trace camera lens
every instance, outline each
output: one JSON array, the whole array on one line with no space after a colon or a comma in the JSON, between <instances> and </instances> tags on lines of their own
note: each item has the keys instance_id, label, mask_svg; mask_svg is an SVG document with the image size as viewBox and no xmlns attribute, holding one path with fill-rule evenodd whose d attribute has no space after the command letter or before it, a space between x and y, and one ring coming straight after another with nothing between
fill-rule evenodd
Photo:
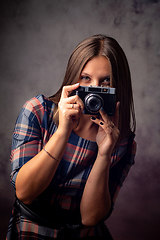
<instances>
[{"instance_id":1,"label":"camera lens","mask_svg":"<svg viewBox=\"0 0 160 240\"><path fill-rule=\"evenodd\" d=\"M98 112L103 105L103 100L100 95L96 94L88 94L85 98L85 106L87 110L91 113L98 113Z\"/></svg>"}]
</instances>

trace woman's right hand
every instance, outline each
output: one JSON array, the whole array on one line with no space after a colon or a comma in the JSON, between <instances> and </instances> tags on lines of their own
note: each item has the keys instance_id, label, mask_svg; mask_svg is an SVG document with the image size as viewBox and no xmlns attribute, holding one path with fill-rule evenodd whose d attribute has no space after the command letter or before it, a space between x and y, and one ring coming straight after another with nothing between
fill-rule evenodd
<instances>
[{"instance_id":1,"label":"woman's right hand","mask_svg":"<svg viewBox=\"0 0 160 240\"><path fill-rule=\"evenodd\" d=\"M57 128L71 132L77 125L77 122L83 112L84 106L84 105L81 99L77 95L71 96L69 96L69 93L79 87L79 83L77 83L77 84L65 86L63 87L61 97L58 105L59 115L59 127Z\"/></svg>"},{"instance_id":2,"label":"woman's right hand","mask_svg":"<svg viewBox=\"0 0 160 240\"><path fill-rule=\"evenodd\" d=\"M16 182L15 181L16 189L16 193L18 198L24 203L29 204L46 189L52 180L61 159L65 150L66 146L68 142L68 138L73 128L77 125L77 121L80 117L83 111L83 103L81 99L77 95L69 97L69 92L78 88L79 84L75 84L73 85L65 86L62 91L61 98L59 104L59 125L58 130L54 133L45 146L45 149L53 156L60 161L53 160L43 149L31 159L21 167L17 175Z\"/></svg>"}]
</instances>

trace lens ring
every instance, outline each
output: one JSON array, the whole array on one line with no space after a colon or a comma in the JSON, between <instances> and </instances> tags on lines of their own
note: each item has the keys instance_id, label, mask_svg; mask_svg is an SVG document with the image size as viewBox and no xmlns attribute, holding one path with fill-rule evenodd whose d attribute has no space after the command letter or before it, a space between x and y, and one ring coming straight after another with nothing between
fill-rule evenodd
<instances>
[{"instance_id":1,"label":"lens ring","mask_svg":"<svg viewBox=\"0 0 160 240\"><path fill-rule=\"evenodd\" d=\"M85 106L87 110L91 113L98 113L101 107L103 107L103 99L100 95L92 93L87 95L86 95L85 99L84 103L85 101Z\"/></svg>"}]
</instances>

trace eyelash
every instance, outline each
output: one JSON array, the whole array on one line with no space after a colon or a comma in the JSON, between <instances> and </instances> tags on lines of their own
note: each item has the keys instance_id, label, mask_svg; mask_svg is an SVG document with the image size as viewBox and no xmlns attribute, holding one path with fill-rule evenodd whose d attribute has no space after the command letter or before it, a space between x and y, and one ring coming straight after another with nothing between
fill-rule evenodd
<instances>
[{"instance_id":1,"label":"eyelash","mask_svg":"<svg viewBox=\"0 0 160 240\"><path fill-rule=\"evenodd\" d=\"M102 82L110 82L110 78L108 77L109 78L105 78Z\"/></svg>"},{"instance_id":2,"label":"eyelash","mask_svg":"<svg viewBox=\"0 0 160 240\"><path fill-rule=\"evenodd\" d=\"M87 76L81 76L81 80L86 80L87 81L91 79Z\"/></svg>"},{"instance_id":3,"label":"eyelash","mask_svg":"<svg viewBox=\"0 0 160 240\"><path fill-rule=\"evenodd\" d=\"M108 85L110 85L110 77L104 79L100 82ZM81 76L81 80L90 81L91 80L90 77L86 76Z\"/></svg>"}]
</instances>

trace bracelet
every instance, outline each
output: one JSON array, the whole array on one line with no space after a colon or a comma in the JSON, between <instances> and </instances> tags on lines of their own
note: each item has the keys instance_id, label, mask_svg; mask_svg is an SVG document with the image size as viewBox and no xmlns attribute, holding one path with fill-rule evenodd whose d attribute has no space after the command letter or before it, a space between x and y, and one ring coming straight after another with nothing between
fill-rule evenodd
<instances>
[{"instance_id":1,"label":"bracelet","mask_svg":"<svg viewBox=\"0 0 160 240\"><path fill-rule=\"evenodd\" d=\"M56 158L48 152L45 148L44 146L43 149L52 159L53 159L59 162L60 160Z\"/></svg>"}]
</instances>

